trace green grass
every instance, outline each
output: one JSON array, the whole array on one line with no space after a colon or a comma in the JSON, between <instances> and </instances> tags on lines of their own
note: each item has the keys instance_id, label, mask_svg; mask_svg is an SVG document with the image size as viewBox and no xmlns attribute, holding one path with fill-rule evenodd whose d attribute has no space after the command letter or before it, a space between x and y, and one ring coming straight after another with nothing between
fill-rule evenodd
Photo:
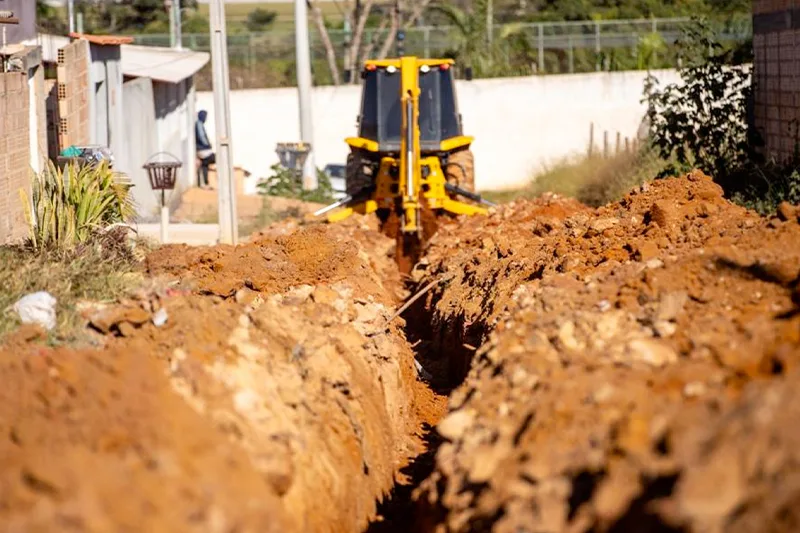
<instances>
[{"instance_id":1,"label":"green grass","mask_svg":"<svg viewBox=\"0 0 800 533\"><path fill-rule=\"evenodd\" d=\"M633 187L655 178L667 165L654 151L644 147L641 151L632 153L621 153L610 157L594 156L563 160L535 176L529 185L519 189L507 191L489 191L482 194L488 199L500 203L522 198L535 198L546 192L550 192L574 198L590 206L599 206L617 200Z\"/></svg>"},{"instance_id":2,"label":"green grass","mask_svg":"<svg viewBox=\"0 0 800 533\"><path fill-rule=\"evenodd\" d=\"M57 327L49 334L49 342L56 343L80 341L85 330L85 321L80 314L79 303L83 301L113 301L142 283L143 277L139 271L139 264L130 249L125 235L120 234L106 239L93 241L68 251L59 251L54 249L36 250L21 246L0 246L0 340L19 325L18 318L11 308L22 296L39 291L47 291L57 299Z\"/></svg>"}]
</instances>

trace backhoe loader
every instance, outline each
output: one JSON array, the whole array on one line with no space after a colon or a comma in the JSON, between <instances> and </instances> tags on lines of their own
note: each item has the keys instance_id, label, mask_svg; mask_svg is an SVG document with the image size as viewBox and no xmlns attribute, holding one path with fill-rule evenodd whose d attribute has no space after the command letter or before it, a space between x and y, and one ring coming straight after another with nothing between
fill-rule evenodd
<instances>
[{"instance_id":1,"label":"backhoe loader","mask_svg":"<svg viewBox=\"0 0 800 533\"><path fill-rule=\"evenodd\" d=\"M346 168L346 197L316 212L317 217L327 213L328 223L340 222L355 213L367 214L376 213L382 224L382 230L397 240L396 259L402 270L408 271L417 259L422 247L436 230L438 217L449 215L484 215L489 213L484 205L494 205L474 193L474 169L471 145L473 138L463 135L461 116L458 111L453 74L454 61L447 59L424 59L407 56L394 59L365 61L362 73L362 99L360 113L357 120L358 136L345 139L350 148ZM459 200L458 196L468 199L470 203Z\"/></svg>"}]
</instances>

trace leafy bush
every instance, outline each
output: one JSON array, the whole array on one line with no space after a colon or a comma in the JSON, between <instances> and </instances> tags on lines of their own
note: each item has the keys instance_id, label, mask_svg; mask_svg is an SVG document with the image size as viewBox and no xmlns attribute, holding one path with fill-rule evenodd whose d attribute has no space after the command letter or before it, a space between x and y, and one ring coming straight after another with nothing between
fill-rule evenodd
<instances>
[{"instance_id":1,"label":"leafy bush","mask_svg":"<svg viewBox=\"0 0 800 533\"><path fill-rule=\"evenodd\" d=\"M268 178L258 183L257 187L260 194L299 199L303 201L319 203L330 203L334 201L333 194L333 188L327 175L321 170L317 169L318 185L316 190L308 191L303 189L300 178L295 171L286 168L279 164L275 164L271 168L273 174Z\"/></svg>"},{"instance_id":2,"label":"leafy bush","mask_svg":"<svg viewBox=\"0 0 800 533\"><path fill-rule=\"evenodd\" d=\"M69 248L77 244L86 242L99 231L113 224L125 222L135 215L135 210L130 194L131 185L129 181L115 175L106 162L96 166L68 164L63 171L50 162L48 168L33 179L31 199L23 191L21 194L26 210L26 216L30 229L29 244L36 248L48 247Z\"/></svg>"},{"instance_id":3,"label":"leafy bush","mask_svg":"<svg viewBox=\"0 0 800 533\"><path fill-rule=\"evenodd\" d=\"M751 88L751 73L744 67L728 65L728 54L716 39L710 25L701 19L687 26L677 44L678 56L682 66L678 70L682 82L657 90L658 80L649 74L645 83L645 95L651 140L664 159L676 158L684 166L670 169L671 174L697 167L716 178L727 175L746 163L751 155L747 123L747 102Z\"/></svg>"}]
</instances>

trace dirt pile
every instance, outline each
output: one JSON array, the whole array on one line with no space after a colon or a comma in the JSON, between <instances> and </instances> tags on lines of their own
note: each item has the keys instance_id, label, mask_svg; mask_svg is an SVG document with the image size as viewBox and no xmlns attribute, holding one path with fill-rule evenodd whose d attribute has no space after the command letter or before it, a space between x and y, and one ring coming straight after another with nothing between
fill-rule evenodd
<instances>
[{"instance_id":1,"label":"dirt pile","mask_svg":"<svg viewBox=\"0 0 800 533\"><path fill-rule=\"evenodd\" d=\"M32 336L24 331L0 349L0 373L5 384L0 397L0 467L0 528L4 531L359 531L375 516L378 500L391 489L398 470L420 450L419 425L436 421L443 402L417 380L412 350L396 322L379 335L394 310L395 297L372 265L392 261L378 253L370 260L360 245L317 228L236 248L194 249L169 246L149 260L150 271L178 276L182 283L155 297L142 296L94 314L95 327L120 336L108 337L106 349L81 351L48 348L29 342Z\"/></svg>"},{"instance_id":2,"label":"dirt pile","mask_svg":"<svg viewBox=\"0 0 800 533\"><path fill-rule=\"evenodd\" d=\"M800 376L800 311L797 294L800 277L800 223L793 208L785 207L778 218L764 219L724 201L717 185L697 172L685 178L656 181L632 192L619 202L593 211L556 198L501 207L485 225L470 221L437 236L417 274L422 283L443 278L424 304L432 316L437 339L456 369L472 368L463 384L450 398L449 413L437 428L446 441L437 454L435 471L417 491L421 531L575 532L620 531L795 531L800 520L800 457L796 399ZM463 344L478 346L487 341L475 355Z\"/></svg>"}]
</instances>

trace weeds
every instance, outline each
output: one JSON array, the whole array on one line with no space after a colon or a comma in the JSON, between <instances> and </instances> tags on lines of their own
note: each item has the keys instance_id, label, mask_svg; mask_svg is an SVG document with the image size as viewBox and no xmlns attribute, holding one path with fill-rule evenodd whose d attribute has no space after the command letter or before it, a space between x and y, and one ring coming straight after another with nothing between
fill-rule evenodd
<instances>
[{"instance_id":1,"label":"weeds","mask_svg":"<svg viewBox=\"0 0 800 533\"><path fill-rule=\"evenodd\" d=\"M34 249L30 245L0 247L0 339L18 325L17 316L9 309L21 297L32 292L47 291L57 299L57 327L51 334L51 342L61 342L78 340L85 324L80 315L79 303L84 300L97 301L113 300L138 285L142 278L138 271L138 263L129 245L127 231L123 228L117 228L69 249L61 249L54 247Z\"/></svg>"},{"instance_id":2,"label":"weeds","mask_svg":"<svg viewBox=\"0 0 800 533\"><path fill-rule=\"evenodd\" d=\"M567 159L537 175L528 187L513 191L491 192L483 194L489 199L502 202L518 198L534 198L546 192L551 192L574 198L590 206L600 206L620 198L631 188L651 179L662 171L669 163L659 157L653 148L645 148L638 152L632 153L621 153L611 157L593 156L576 159Z\"/></svg>"},{"instance_id":3,"label":"weeds","mask_svg":"<svg viewBox=\"0 0 800 533\"><path fill-rule=\"evenodd\" d=\"M729 183L726 188L730 200L763 215L774 213L781 202L786 201L795 205L800 205L800 165L796 164L779 165L774 162L759 166L752 165L739 170L728 178Z\"/></svg>"}]
</instances>

